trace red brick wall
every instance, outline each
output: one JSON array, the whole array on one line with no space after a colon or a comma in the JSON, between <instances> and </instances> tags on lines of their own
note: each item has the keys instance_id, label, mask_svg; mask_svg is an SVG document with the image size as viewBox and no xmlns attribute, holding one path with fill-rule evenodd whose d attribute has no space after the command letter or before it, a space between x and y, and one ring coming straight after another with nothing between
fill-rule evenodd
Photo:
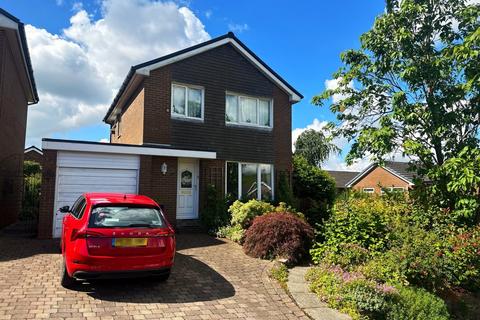
<instances>
[{"instance_id":1,"label":"red brick wall","mask_svg":"<svg viewBox=\"0 0 480 320\"><path fill-rule=\"evenodd\" d=\"M365 188L374 188L376 194L381 194L382 187L388 188L389 187L404 187L405 191L406 191L410 188L408 183L392 174L383 168L377 167L369 173L351 187L356 190L361 191Z\"/></svg>"},{"instance_id":2,"label":"red brick wall","mask_svg":"<svg viewBox=\"0 0 480 320\"><path fill-rule=\"evenodd\" d=\"M170 66L165 66L165 67L151 71L150 76L145 80L144 99L144 127L143 142L162 144L171 144L171 125L170 108L171 86L171 77Z\"/></svg>"},{"instance_id":3,"label":"red brick wall","mask_svg":"<svg viewBox=\"0 0 480 320\"><path fill-rule=\"evenodd\" d=\"M171 157L142 156L140 158L139 192L139 193L150 197L156 201L161 205L164 205L167 215L167 219L174 225L176 224L177 178L177 158ZM161 171L161 164L166 163L168 168L167 172L164 176Z\"/></svg>"},{"instance_id":4,"label":"red brick wall","mask_svg":"<svg viewBox=\"0 0 480 320\"><path fill-rule=\"evenodd\" d=\"M44 156L35 151L30 151L26 153L24 153L24 160L27 161L33 161L43 165Z\"/></svg>"},{"instance_id":5,"label":"red brick wall","mask_svg":"<svg viewBox=\"0 0 480 320\"><path fill-rule=\"evenodd\" d=\"M117 129L115 133L110 132L110 142L113 143L138 144L143 144L144 104L144 93L143 86L140 86L128 103L125 112L121 115L120 122L117 126L119 125L119 130Z\"/></svg>"},{"instance_id":6,"label":"red brick wall","mask_svg":"<svg viewBox=\"0 0 480 320\"><path fill-rule=\"evenodd\" d=\"M17 49L10 47L6 30L0 30L0 126L1 130L0 143L0 228L15 222L21 210L21 206L23 185L23 165L25 138L27 111L27 104L26 89L22 80L24 70L20 69L15 61L15 57L21 53Z\"/></svg>"},{"instance_id":7,"label":"red brick wall","mask_svg":"<svg viewBox=\"0 0 480 320\"><path fill-rule=\"evenodd\" d=\"M57 151L53 150L44 150L44 162L42 170L42 179L39 214L38 231L38 238L52 238L53 218L57 208L54 208L54 204L56 180Z\"/></svg>"},{"instance_id":8,"label":"red brick wall","mask_svg":"<svg viewBox=\"0 0 480 320\"><path fill-rule=\"evenodd\" d=\"M292 108L288 95L277 87L275 87L274 92L275 109L274 126L274 148L275 160L274 164L275 172L275 190L278 190L278 184L281 172L285 172L289 181L291 181L292 161L292 146L291 148L292 138L291 134L292 130L292 121L291 116L292 112L291 108Z\"/></svg>"}]
</instances>

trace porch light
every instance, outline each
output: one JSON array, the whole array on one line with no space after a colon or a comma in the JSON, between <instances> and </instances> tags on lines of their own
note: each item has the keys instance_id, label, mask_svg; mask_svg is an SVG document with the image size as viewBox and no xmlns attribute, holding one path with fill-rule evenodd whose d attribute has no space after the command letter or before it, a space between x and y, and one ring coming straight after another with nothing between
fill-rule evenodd
<instances>
[{"instance_id":1,"label":"porch light","mask_svg":"<svg viewBox=\"0 0 480 320\"><path fill-rule=\"evenodd\" d=\"M164 161L164 163L162 163L161 167L161 171L164 176L167 172L167 168L168 169L167 165Z\"/></svg>"}]
</instances>

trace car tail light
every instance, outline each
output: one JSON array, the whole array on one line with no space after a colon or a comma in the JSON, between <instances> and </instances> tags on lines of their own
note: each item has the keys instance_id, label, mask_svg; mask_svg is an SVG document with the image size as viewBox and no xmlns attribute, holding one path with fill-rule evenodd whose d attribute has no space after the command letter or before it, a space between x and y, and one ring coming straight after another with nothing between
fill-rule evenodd
<instances>
[{"instance_id":1,"label":"car tail light","mask_svg":"<svg viewBox=\"0 0 480 320\"><path fill-rule=\"evenodd\" d=\"M84 229L73 229L71 235L71 241L78 240L76 239L86 238L87 236L86 230Z\"/></svg>"}]
</instances>

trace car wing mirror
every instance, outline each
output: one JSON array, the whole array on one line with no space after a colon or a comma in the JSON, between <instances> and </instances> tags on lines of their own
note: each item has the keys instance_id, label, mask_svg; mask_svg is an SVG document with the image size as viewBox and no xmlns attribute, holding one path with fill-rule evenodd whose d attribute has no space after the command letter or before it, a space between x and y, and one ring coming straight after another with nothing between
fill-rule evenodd
<instances>
[{"instance_id":1,"label":"car wing mirror","mask_svg":"<svg viewBox=\"0 0 480 320\"><path fill-rule=\"evenodd\" d=\"M67 213L70 212L70 207L68 206L64 206L60 208L59 211L63 213Z\"/></svg>"}]
</instances>

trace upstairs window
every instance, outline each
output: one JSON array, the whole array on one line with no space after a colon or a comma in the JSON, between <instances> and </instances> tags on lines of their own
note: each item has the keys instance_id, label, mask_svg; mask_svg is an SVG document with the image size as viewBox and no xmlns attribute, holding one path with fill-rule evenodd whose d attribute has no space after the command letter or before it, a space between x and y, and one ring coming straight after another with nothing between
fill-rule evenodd
<instances>
[{"instance_id":1,"label":"upstairs window","mask_svg":"<svg viewBox=\"0 0 480 320\"><path fill-rule=\"evenodd\" d=\"M200 87L172 84L172 117L196 119L203 120L204 100L204 89Z\"/></svg>"},{"instance_id":2,"label":"upstairs window","mask_svg":"<svg viewBox=\"0 0 480 320\"><path fill-rule=\"evenodd\" d=\"M227 93L226 96L226 123L231 124L236 124L261 127L272 127L272 100L270 99L258 98L233 94Z\"/></svg>"}]
</instances>

